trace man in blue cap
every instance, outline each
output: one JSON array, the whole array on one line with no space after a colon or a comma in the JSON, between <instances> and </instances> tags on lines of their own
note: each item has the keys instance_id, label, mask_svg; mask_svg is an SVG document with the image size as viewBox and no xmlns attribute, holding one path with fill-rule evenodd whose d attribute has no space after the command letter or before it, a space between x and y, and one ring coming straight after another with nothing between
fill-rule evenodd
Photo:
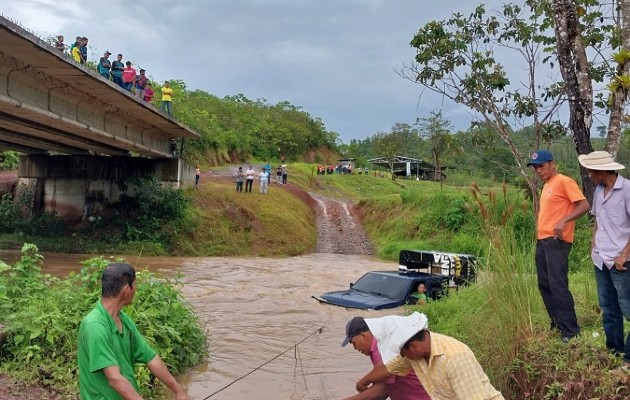
<instances>
[{"instance_id":1,"label":"man in blue cap","mask_svg":"<svg viewBox=\"0 0 630 400\"><path fill-rule=\"evenodd\" d=\"M545 182L540 197L540 207L537 220L537 238L535 258L539 288L542 298L551 321L551 328L560 330L562 341L566 343L580 332L574 307L574 301L568 285L568 258L574 237L575 220L588 212L590 206L577 184L574 180L557 172L556 165L552 153L546 150L538 150L532 156L528 166L532 166L539 178Z\"/></svg>"}]
</instances>

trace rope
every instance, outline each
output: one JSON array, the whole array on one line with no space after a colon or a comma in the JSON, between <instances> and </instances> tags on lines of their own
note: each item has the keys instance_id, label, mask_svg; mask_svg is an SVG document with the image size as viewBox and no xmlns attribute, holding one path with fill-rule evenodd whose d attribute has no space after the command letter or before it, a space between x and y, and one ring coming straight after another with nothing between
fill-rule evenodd
<instances>
[{"instance_id":1,"label":"rope","mask_svg":"<svg viewBox=\"0 0 630 400\"><path fill-rule=\"evenodd\" d=\"M264 366L272 362L281 356L293 349L299 353L298 346L305 341L316 334L323 332L324 327L323 326L318 329L290 347L264 363L242 376L233 381L216 391L204 398L203 400L207 400L215 395L231 386L235 383L241 380L255 372Z\"/></svg>"}]
</instances>

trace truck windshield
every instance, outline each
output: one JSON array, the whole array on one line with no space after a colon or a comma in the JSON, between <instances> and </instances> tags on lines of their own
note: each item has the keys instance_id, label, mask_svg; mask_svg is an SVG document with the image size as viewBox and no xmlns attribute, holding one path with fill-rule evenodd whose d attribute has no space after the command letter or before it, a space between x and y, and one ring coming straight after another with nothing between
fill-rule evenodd
<instances>
[{"instance_id":1,"label":"truck windshield","mask_svg":"<svg viewBox=\"0 0 630 400\"><path fill-rule=\"evenodd\" d=\"M398 276L390 276L372 273L368 273L360 278L353 286L352 289L364 292L381 295L395 299L404 300L408 291L410 281Z\"/></svg>"}]
</instances>

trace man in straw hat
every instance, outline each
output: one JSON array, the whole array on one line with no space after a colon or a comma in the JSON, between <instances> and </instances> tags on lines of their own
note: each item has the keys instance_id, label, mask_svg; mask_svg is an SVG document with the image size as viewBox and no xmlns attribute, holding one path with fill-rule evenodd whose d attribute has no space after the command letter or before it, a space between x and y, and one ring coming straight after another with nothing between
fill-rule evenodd
<instances>
[{"instance_id":1,"label":"man in straw hat","mask_svg":"<svg viewBox=\"0 0 630 400\"><path fill-rule=\"evenodd\" d=\"M544 150L538 150L533 154L528 166L532 166L539 178L545 182L540 197L540 207L537 219L537 238L535 259L539 290L545 306L551 321L551 328L560 330L562 343L566 343L574 337L578 335L580 331L574 307L574 299L569 289L568 276L568 258L574 237L575 220L587 213L590 207L583 194L574 180L557 172L555 161L551 152Z\"/></svg>"},{"instance_id":2,"label":"man in straw hat","mask_svg":"<svg viewBox=\"0 0 630 400\"><path fill-rule=\"evenodd\" d=\"M391 375L405 376L412 369L432 399L449 400L461 399L472 400L495 400L504 398L492 385L471 350L464 344L451 337L428 331L428 318L423 314L415 312L409 316L390 316L364 320L377 341L384 363L377 366L356 384L356 390L362 392L375 383L384 381Z\"/></svg>"},{"instance_id":3,"label":"man in straw hat","mask_svg":"<svg viewBox=\"0 0 630 400\"><path fill-rule=\"evenodd\" d=\"M604 151L596 151L586 155L578 156L580 164L588 170L588 175L596 185L591 212L595 219L591 256L594 264L599 304L603 314L603 325L606 337L606 346L615 354L624 354L624 369L630 369L630 332L626 338L624 346L624 317L630 321L630 273L627 268L630 257L630 181L615 172L626 167L614 161L612 156Z\"/></svg>"},{"instance_id":4,"label":"man in straw hat","mask_svg":"<svg viewBox=\"0 0 630 400\"><path fill-rule=\"evenodd\" d=\"M392 400L431 400L414 372L410 371L405 377L395 376L391 376L382 382L375 383L365 390L353 396L347 398L344 400L381 400L389 397ZM363 317L354 317L346 324L346 336L341 345L344 347L349 343L354 347L354 349L369 357L375 367L383 364L381 354L378 348L376 339L365 321Z\"/></svg>"}]
</instances>

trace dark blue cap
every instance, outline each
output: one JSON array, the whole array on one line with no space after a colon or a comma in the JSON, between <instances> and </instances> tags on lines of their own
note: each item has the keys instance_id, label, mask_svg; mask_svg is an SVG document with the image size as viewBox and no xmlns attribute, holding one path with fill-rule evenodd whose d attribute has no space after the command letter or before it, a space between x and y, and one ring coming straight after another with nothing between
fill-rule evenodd
<instances>
[{"instance_id":1,"label":"dark blue cap","mask_svg":"<svg viewBox=\"0 0 630 400\"><path fill-rule=\"evenodd\" d=\"M534 152L531 158L530 162L527 163L527 166L540 165L550 161L554 160L553 156L551 152L546 150L536 150L538 151Z\"/></svg>"}]
</instances>

